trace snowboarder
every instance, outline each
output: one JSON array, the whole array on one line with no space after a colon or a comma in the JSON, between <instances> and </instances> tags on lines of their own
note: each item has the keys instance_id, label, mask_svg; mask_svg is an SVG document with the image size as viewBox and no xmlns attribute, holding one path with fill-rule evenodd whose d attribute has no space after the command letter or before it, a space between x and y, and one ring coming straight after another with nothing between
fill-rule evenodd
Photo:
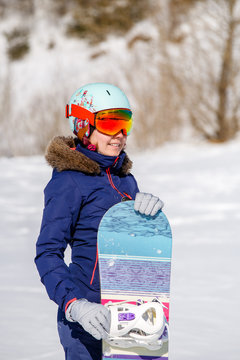
<instances>
[{"instance_id":1,"label":"snowboarder","mask_svg":"<svg viewBox=\"0 0 240 360\"><path fill-rule=\"evenodd\" d=\"M153 195L139 192L136 180L130 172L132 163L124 151L128 136L132 128L132 113L129 102L125 94L116 86L104 83L94 83L83 86L73 94L66 108L66 115L69 120L70 126L76 137L55 137L49 144L46 154L46 159L53 168L52 177L45 189L45 205L40 232L36 246L37 250L35 262L41 278L50 298L58 304L58 329L60 340L65 352L65 358L69 360L101 360L102 348L101 339L105 338L110 326L110 311L100 303L100 291L98 267L97 240L97 231L101 218L110 207L123 200L130 199L135 199L135 210L147 215L154 215L162 208L163 204L159 198ZM68 267L64 261L64 252L68 245L71 247L71 262Z\"/></svg>"}]
</instances>

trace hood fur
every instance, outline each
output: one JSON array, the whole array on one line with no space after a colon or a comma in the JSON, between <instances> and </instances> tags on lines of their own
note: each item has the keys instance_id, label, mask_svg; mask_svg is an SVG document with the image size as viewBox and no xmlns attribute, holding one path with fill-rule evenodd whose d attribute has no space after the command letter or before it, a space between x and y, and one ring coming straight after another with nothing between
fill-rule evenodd
<instances>
[{"instance_id":1,"label":"hood fur","mask_svg":"<svg viewBox=\"0 0 240 360\"><path fill-rule=\"evenodd\" d=\"M88 174L93 175L100 174L101 170L99 164L78 151L72 150L77 146L78 139L70 136L69 137L57 136L52 139L47 148L46 152L45 157L50 166L57 169L60 172L66 170L74 170L82 172ZM132 167L132 163L128 156L126 155L122 165L121 172L124 176L131 172L130 171Z\"/></svg>"}]
</instances>

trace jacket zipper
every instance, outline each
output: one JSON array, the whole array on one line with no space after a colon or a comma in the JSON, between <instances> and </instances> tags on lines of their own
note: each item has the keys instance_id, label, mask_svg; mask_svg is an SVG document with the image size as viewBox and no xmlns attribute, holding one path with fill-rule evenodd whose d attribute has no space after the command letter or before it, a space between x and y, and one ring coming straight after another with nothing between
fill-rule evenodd
<instances>
[{"instance_id":1,"label":"jacket zipper","mask_svg":"<svg viewBox=\"0 0 240 360\"><path fill-rule=\"evenodd\" d=\"M94 267L90 283L90 285L92 285L96 269L98 261L98 246L97 244L96 254L96 258Z\"/></svg>"},{"instance_id":2,"label":"jacket zipper","mask_svg":"<svg viewBox=\"0 0 240 360\"><path fill-rule=\"evenodd\" d=\"M110 171L110 169L109 167L106 171L108 178L109 181L112 187L120 194L122 198L127 197L128 197L128 199L132 200L132 197L126 193L125 192L123 193L120 192L115 186L112 179Z\"/></svg>"},{"instance_id":3,"label":"jacket zipper","mask_svg":"<svg viewBox=\"0 0 240 360\"><path fill-rule=\"evenodd\" d=\"M113 182L110 171L110 168L109 168L107 169L106 170L106 174L107 172L108 179L111 185L121 196L123 198L127 197L128 199L132 200L132 197L128 194L124 192L122 193L117 189ZM92 285L96 269L98 261L98 247L97 245L96 258L95 263L92 275L90 282L90 285Z\"/></svg>"}]
</instances>

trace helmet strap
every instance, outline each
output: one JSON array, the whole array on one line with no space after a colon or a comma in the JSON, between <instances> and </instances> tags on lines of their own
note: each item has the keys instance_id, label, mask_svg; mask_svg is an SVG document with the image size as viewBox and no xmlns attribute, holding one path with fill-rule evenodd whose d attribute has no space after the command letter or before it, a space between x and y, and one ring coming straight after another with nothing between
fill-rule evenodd
<instances>
[{"instance_id":1,"label":"helmet strap","mask_svg":"<svg viewBox=\"0 0 240 360\"><path fill-rule=\"evenodd\" d=\"M75 118L74 125L74 130L75 136L76 134L81 141L83 137L85 134L88 138L90 135L90 124L88 119L84 120L78 119L80 118Z\"/></svg>"},{"instance_id":2,"label":"helmet strap","mask_svg":"<svg viewBox=\"0 0 240 360\"><path fill-rule=\"evenodd\" d=\"M80 129L77 133L77 137L82 141L84 136L88 130L88 126L87 124L84 128Z\"/></svg>"}]
</instances>

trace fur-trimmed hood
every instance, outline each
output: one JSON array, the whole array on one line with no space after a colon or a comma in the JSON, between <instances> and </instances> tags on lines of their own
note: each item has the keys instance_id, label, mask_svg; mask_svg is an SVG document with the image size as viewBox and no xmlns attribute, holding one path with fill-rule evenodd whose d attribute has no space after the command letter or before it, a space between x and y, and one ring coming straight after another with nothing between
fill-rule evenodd
<instances>
[{"instance_id":1,"label":"fur-trimmed hood","mask_svg":"<svg viewBox=\"0 0 240 360\"><path fill-rule=\"evenodd\" d=\"M46 152L45 157L50 166L57 169L58 173L65 170L73 170L82 172L87 174L94 175L100 174L101 170L100 164L96 161L87 156L80 151L73 150L79 145L79 140L70 136L69 137L57 136L52 139L47 148ZM124 154L122 163L119 172L124 175L129 174L132 167L132 162L124 152ZM88 150L90 155L95 153ZM106 158L112 159L115 157L107 157ZM95 158L97 156L91 156ZM112 160L112 165L114 162Z\"/></svg>"}]
</instances>

